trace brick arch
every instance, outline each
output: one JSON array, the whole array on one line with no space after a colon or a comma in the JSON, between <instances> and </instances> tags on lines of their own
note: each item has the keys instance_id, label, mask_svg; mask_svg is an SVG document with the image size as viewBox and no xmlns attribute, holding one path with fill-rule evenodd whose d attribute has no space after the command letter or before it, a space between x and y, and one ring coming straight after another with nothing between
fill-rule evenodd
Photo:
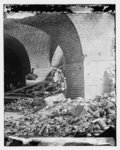
<instances>
[{"instance_id":1,"label":"brick arch","mask_svg":"<svg viewBox=\"0 0 120 150\"><path fill-rule=\"evenodd\" d=\"M74 25L67 15L59 13L43 13L32 17L30 17L19 20L16 21L19 22L19 23L27 25L32 26L41 30L42 30L52 37L52 44L55 45L51 48L50 57L51 58L54 53L56 46L59 45L63 51L66 61L66 69L65 73L66 73L68 89L67 94L68 97L74 98L78 96L84 96L84 75L83 58L83 54L80 39L78 35L77 31Z\"/></svg>"},{"instance_id":2,"label":"brick arch","mask_svg":"<svg viewBox=\"0 0 120 150\"><path fill-rule=\"evenodd\" d=\"M51 65L56 67L60 67L60 66L65 64L65 59L63 51L59 45L56 47L56 48L51 61Z\"/></svg>"},{"instance_id":3,"label":"brick arch","mask_svg":"<svg viewBox=\"0 0 120 150\"><path fill-rule=\"evenodd\" d=\"M5 78L6 76L5 82L8 82L9 85L9 82L16 82L16 84L19 80L21 82L21 86L24 86L25 84L25 75L31 71L30 62L29 57L23 44L18 41L17 39L6 33L4 35L4 60ZM12 71L14 71L18 74L13 77L12 77L10 72Z\"/></svg>"}]
</instances>

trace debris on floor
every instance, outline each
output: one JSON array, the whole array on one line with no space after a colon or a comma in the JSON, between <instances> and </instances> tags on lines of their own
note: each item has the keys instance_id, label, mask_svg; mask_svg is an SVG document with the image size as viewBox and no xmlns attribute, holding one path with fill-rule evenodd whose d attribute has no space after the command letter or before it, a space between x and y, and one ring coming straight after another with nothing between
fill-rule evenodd
<instances>
[{"instance_id":1,"label":"debris on floor","mask_svg":"<svg viewBox=\"0 0 120 150\"><path fill-rule=\"evenodd\" d=\"M15 102L10 103L5 105L5 112L9 111L13 112L17 112L21 113L25 117L16 119L10 118L6 118L5 121L5 135L10 136L8 135L13 135L19 137L32 137L36 136L41 137L79 137L95 137L100 136L100 135L111 127L115 129L116 127L116 106L114 102L110 99L115 99L115 97L98 97L90 101L86 101L82 98L80 97L75 99L65 98L63 94L59 94L46 98L48 99L42 99L38 97L34 98L20 99ZM112 134L111 137L113 136Z\"/></svg>"},{"instance_id":2,"label":"debris on floor","mask_svg":"<svg viewBox=\"0 0 120 150\"><path fill-rule=\"evenodd\" d=\"M45 81L29 86L6 93L5 94L5 119L4 121L5 137L13 136L18 138L23 137L31 138L32 137L98 137L105 136L106 134L110 137L116 138L116 102L115 94L103 97L99 96L91 100L87 100L83 98L79 97L72 99L65 97L65 92L67 89L66 83L66 79L63 74L61 70L54 68L48 75ZM7 116L9 112L14 114L17 113L16 118ZM15 99L14 97L18 97Z\"/></svg>"},{"instance_id":3,"label":"debris on floor","mask_svg":"<svg viewBox=\"0 0 120 150\"><path fill-rule=\"evenodd\" d=\"M19 98L23 97L26 98L27 97L31 98L38 97L43 98L56 94L64 92L65 93L67 89L66 79L63 74L62 71L63 70L57 69L54 68L54 69L50 71L50 72L47 76L45 80L35 84L24 87L10 91L5 93L5 99L10 99L11 97L15 99L16 97L16 100L19 96Z\"/></svg>"}]
</instances>

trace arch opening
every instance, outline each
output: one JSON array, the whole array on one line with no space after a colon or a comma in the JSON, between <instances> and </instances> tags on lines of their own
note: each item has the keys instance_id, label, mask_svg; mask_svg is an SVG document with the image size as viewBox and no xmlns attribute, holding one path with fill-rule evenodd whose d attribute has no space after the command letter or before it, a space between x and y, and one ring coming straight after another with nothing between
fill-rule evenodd
<instances>
[{"instance_id":1,"label":"arch opening","mask_svg":"<svg viewBox=\"0 0 120 150\"><path fill-rule=\"evenodd\" d=\"M58 68L62 66L62 68L64 64L65 66L65 57L63 51L59 45L58 45L54 52L53 57L52 55L51 66L56 67Z\"/></svg>"},{"instance_id":2,"label":"arch opening","mask_svg":"<svg viewBox=\"0 0 120 150\"><path fill-rule=\"evenodd\" d=\"M5 92L18 88L19 88L26 85L25 77L27 73L29 73L31 71L29 58L25 49L23 45L16 39L8 35L5 35L4 44L4 78L4 88Z\"/></svg>"}]
</instances>

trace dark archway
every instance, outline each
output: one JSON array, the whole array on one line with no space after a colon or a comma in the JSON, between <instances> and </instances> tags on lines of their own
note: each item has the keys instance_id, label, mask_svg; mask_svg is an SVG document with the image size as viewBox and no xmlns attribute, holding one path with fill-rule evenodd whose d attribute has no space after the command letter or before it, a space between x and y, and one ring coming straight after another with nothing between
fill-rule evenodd
<instances>
[{"instance_id":1,"label":"dark archway","mask_svg":"<svg viewBox=\"0 0 120 150\"><path fill-rule=\"evenodd\" d=\"M7 34L4 34L4 67L5 87L5 91L7 91L11 90L10 84L12 83L15 87L21 87L25 85L25 75L31 71L29 58L24 46L16 39L11 36Z\"/></svg>"}]
</instances>

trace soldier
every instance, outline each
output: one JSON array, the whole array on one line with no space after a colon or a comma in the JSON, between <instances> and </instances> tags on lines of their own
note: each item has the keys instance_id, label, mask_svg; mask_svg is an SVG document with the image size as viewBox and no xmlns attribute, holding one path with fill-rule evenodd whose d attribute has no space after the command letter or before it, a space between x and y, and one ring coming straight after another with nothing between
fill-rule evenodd
<instances>
[{"instance_id":1,"label":"soldier","mask_svg":"<svg viewBox=\"0 0 120 150\"><path fill-rule=\"evenodd\" d=\"M36 80L38 76L34 73L35 69L33 68L32 67L31 73L27 74L26 76L26 80Z\"/></svg>"}]
</instances>

